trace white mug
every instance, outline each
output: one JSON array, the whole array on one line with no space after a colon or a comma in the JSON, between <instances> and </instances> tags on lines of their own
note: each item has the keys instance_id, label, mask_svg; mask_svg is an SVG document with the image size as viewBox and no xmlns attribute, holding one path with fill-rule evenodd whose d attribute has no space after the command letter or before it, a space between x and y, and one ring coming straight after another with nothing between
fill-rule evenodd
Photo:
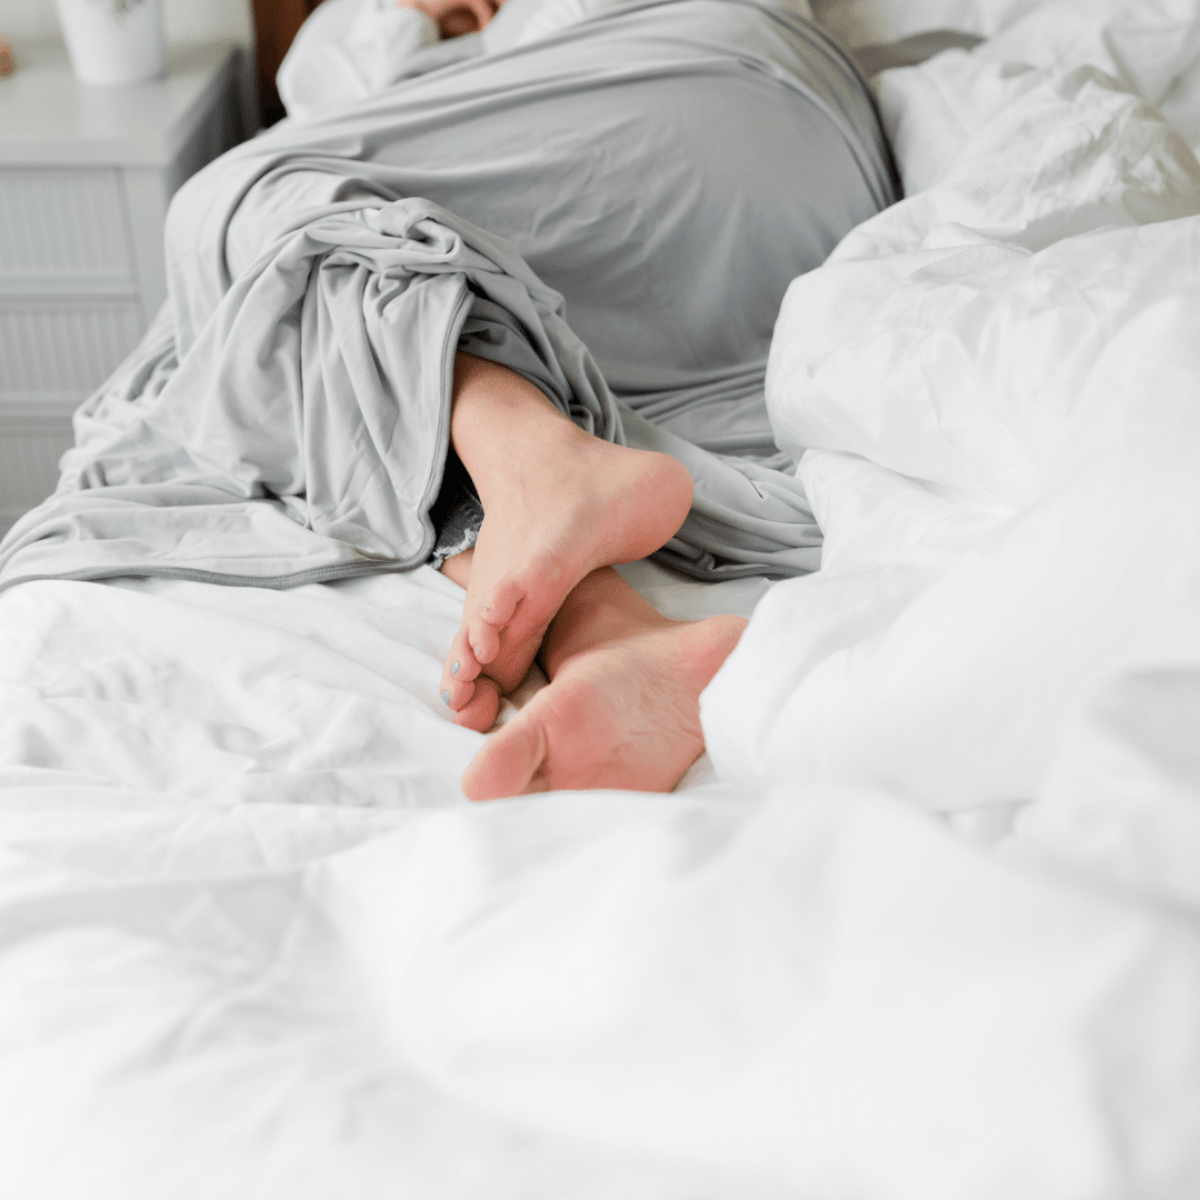
<instances>
[{"instance_id":1,"label":"white mug","mask_svg":"<svg viewBox=\"0 0 1200 1200\"><path fill-rule=\"evenodd\" d=\"M81 84L111 86L141 82L161 75L164 63L164 42L160 0L55 0L74 74Z\"/></svg>"}]
</instances>

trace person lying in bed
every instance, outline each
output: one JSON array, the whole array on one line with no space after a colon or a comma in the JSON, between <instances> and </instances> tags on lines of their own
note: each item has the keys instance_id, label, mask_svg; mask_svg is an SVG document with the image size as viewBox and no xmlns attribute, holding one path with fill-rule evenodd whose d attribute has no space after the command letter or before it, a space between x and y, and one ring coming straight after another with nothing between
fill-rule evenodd
<instances>
[{"instance_id":1,"label":"person lying in bed","mask_svg":"<svg viewBox=\"0 0 1200 1200\"><path fill-rule=\"evenodd\" d=\"M668 455L618 446L582 431L521 374L461 352L455 364L451 443L474 488L458 488L457 512L443 513L437 559L443 572L467 591L467 614L445 668L440 694L458 723L484 733L495 722L502 696L518 688L538 654L552 684L486 745L463 778L464 792L473 798L498 797L535 789L613 787L668 791L704 748L697 698L739 639L745 619L724 615L693 623L667 620L629 588L610 565L648 556L675 536L691 508L694 482L685 466ZM310 117L381 91L433 42L486 29L499 8L498 0L326 0L301 30L280 71L277 83L290 115ZM475 54L522 45L615 7L625 0L509 0L504 25ZM477 544L454 555L448 524Z\"/></svg>"},{"instance_id":2,"label":"person lying in bed","mask_svg":"<svg viewBox=\"0 0 1200 1200\"><path fill-rule=\"evenodd\" d=\"M455 365L451 429L453 449L478 494L476 544L446 558L439 569L467 591L463 623L444 666L441 695L457 723L485 733L496 720L502 696L518 688L537 656L551 683L488 741L462 777L467 797L485 799L547 789L621 788L665 791L673 787L704 748L698 697L737 644L747 621L731 614L694 622L670 621L639 596L610 565L649 556L677 534L693 503L693 479L682 463L668 455L616 445L579 429L533 383L503 366L459 352Z\"/></svg>"},{"instance_id":3,"label":"person lying in bed","mask_svg":"<svg viewBox=\"0 0 1200 1200\"><path fill-rule=\"evenodd\" d=\"M636 0L537 42L430 72L309 122L287 122L211 164L177 194L167 222L170 310L111 384L88 404L57 495L13 530L0 557L0 584L29 577L149 574L284 587L430 563L465 589L464 612L437 689L456 723L486 733L539 654L550 683L485 744L462 778L465 793L476 800L548 788L671 789L703 747L697 697L736 645L745 622L730 615L687 624L665 619L628 587L611 565L648 556L702 580L803 573L819 566L820 532L791 463L775 446L762 392L777 308L792 278L820 264L848 231L897 197L894 169L869 91L847 57L809 22L760 0Z\"/></svg>"}]
</instances>

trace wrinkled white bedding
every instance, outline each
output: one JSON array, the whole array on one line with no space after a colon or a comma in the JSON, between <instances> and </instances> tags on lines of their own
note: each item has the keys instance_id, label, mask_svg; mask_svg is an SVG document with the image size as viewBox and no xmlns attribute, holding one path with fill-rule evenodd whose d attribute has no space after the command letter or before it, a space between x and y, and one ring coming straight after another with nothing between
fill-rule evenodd
<instances>
[{"instance_id":1,"label":"wrinkled white bedding","mask_svg":"<svg viewBox=\"0 0 1200 1200\"><path fill-rule=\"evenodd\" d=\"M795 283L780 315L771 370L772 417L785 444L810 448L800 467L827 537L823 572L770 589L737 652L703 698L715 778L702 762L680 795L558 794L471 808L456 787L479 738L444 721L434 689L462 593L431 570L276 593L169 581L24 584L0 596L0 1192L29 1200L393 1197L964 1200L1193 1200L1200 1191L1200 251L1200 167L1157 113L1094 68L1158 100L1176 94L1198 49L1195 7L1183 0L1101 5L855 0L820 14L867 40L956 24L992 40L880 78L879 91L911 198L851 234L826 266ZM640 565L629 576L672 616L754 608L766 585L746 580L706 590Z\"/></svg>"}]
</instances>

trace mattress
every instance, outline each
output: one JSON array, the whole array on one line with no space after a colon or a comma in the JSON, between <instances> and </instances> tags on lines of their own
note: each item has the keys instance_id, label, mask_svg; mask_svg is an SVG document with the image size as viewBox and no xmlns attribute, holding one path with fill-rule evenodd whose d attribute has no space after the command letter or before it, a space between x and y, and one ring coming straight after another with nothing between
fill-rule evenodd
<instances>
[{"instance_id":1,"label":"mattress","mask_svg":"<svg viewBox=\"0 0 1200 1200\"><path fill-rule=\"evenodd\" d=\"M464 593L430 568L278 590L166 579L25 582L0 594L0 1191L27 1200L259 1197L763 1198L1186 1200L1200 1192L1200 618L1200 361L1200 170L1191 148L1200 16L1189 2L847 1L812 6L831 31L859 46L951 27L985 39L874 80L908 198L857 228L786 296L771 349L768 395L775 434L793 456L826 539L821 572L775 584L756 577L703 585L644 562L620 570L666 616L749 615L747 635L701 699L708 749L673 794L553 793L472 806L457 781L483 739L447 720L435 690ZM536 669L500 713L507 720L546 682Z\"/></svg>"}]
</instances>

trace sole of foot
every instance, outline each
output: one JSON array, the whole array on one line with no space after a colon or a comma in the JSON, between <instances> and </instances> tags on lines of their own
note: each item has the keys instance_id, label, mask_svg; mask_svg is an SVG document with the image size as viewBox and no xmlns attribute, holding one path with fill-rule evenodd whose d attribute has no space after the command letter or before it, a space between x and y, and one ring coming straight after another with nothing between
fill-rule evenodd
<instances>
[{"instance_id":1,"label":"sole of foot","mask_svg":"<svg viewBox=\"0 0 1200 1200\"><path fill-rule=\"evenodd\" d=\"M552 468L532 470L526 479L515 465L507 489L483 495L485 516L473 554L462 623L446 659L441 686L453 711L462 712L472 703L475 681L484 673L506 694L516 688L525 676L558 609L577 583L598 567L642 558L664 545L680 528L691 506L693 486L689 471L671 456L612 445L569 426L561 453L555 456Z\"/></svg>"},{"instance_id":2,"label":"sole of foot","mask_svg":"<svg viewBox=\"0 0 1200 1200\"><path fill-rule=\"evenodd\" d=\"M489 739L463 775L462 788L469 800L488 800L547 790L604 788L664 792L673 788L704 748L698 697L736 645L747 622L738 616L718 616L694 623L665 622L623 634L563 660L552 681L517 716Z\"/></svg>"}]
</instances>

